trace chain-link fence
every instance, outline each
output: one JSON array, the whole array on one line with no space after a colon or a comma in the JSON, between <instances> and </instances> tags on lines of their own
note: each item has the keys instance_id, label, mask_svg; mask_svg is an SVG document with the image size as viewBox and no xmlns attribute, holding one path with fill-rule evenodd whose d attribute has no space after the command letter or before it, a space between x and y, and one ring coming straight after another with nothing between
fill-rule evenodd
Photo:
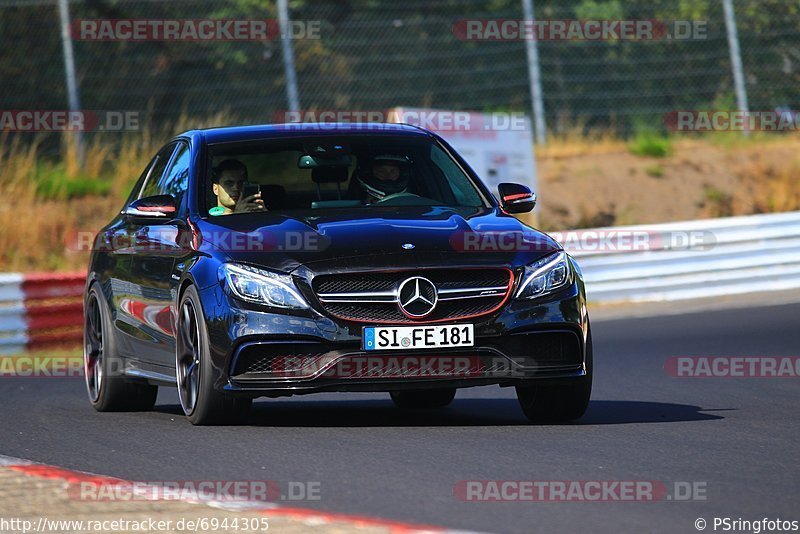
<instances>
[{"instance_id":1,"label":"chain-link fence","mask_svg":"<svg viewBox=\"0 0 800 534\"><path fill-rule=\"evenodd\" d=\"M294 0L289 3L292 21L319 21L319 38L293 40L301 109L381 110L396 106L467 110L529 112L532 106L526 40L464 40L453 30L459 20L523 19L521 0ZM535 0L535 16L541 20L691 20L705 23L705 36L699 39L601 40L542 40L538 42L545 116L549 135L579 128L610 129L625 136L640 128L663 129L664 114L672 110L735 109L734 84L722 0ZM281 38L264 41L95 41L72 39L82 109L143 111L147 120L157 124L175 124L179 117L193 117L195 125L213 122L272 122L276 112L288 108ZM0 109L66 109L67 99L58 6L56 0L0 0ZM794 109L800 102L800 3L796 0L733 0L751 110ZM275 2L265 0L70 0L70 20L256 19L277 17Z\"/></svg>"}]
</instances>

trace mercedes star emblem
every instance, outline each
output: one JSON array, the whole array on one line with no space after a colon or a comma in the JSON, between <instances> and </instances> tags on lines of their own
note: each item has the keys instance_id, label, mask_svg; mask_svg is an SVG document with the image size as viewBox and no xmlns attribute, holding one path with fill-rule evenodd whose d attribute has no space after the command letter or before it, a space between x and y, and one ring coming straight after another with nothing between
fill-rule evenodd
<instances>
[{"instance_id":1,"label":"mercedes star emblem","mask_svg":"<svg viewBox=\"0 0 800 534\"><path fill-rule=\"evenodd\" d=\"M398 304L402 312L411 318L421 318L430 314L434 309L438 300L438 295L435 285L429 280L423 277L410 277L401 283L398 293Z\"/></svg>"}]
</instances>

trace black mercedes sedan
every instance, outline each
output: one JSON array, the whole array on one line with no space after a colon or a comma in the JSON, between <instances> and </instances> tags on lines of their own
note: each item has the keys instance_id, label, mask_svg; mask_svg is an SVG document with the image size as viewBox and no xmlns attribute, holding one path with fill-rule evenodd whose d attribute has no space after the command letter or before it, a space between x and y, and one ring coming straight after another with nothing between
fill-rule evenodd
<instances>
[{"instance_id":1,"label":"black mercedes sedan","mask_svg":"<svg viewBox=\"0 0 800 534\"><path fill-rule=\"evenodd\" d=\"M525 225L512 215L532 211L537 197L524 185L504 183L491 192L463 159L444 140L430 131L406 125L346 124L291 124L206 129L181 133L159 150L143 171L121 211L95 238L85 289L85 376L90 403L99 411L146 410L153 407L159 386L177 387L184 415L195 425L243 422L255 398L337 391L387 392L402 410L448 406L459 388L488 385L514 386L524 414L534 423L579 419L588 407L592 383L592 343L583 282L578 264L549 236Z\"/></svg>"}]
</instances>

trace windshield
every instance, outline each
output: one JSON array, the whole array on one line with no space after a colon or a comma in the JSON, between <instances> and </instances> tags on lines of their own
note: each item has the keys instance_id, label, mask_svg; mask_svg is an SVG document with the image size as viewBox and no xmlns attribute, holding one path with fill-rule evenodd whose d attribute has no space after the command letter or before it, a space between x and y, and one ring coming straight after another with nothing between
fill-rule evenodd
<instances>
[{"instance_id":1,"label":"windshield","mask_svg":"<svg viewBox=\"0 0 800 534\"><path fill-rule=\"evenodd\" d=\"M385 207L414 206L486 207L486 202L482 193L456 161L431 139L396 136L350 136L342 135L227 143L209 146L210 169L204 185L207 212L212 216L261 211L282 211L330 209L372 209Z\"/></svg>"}]
</instances>

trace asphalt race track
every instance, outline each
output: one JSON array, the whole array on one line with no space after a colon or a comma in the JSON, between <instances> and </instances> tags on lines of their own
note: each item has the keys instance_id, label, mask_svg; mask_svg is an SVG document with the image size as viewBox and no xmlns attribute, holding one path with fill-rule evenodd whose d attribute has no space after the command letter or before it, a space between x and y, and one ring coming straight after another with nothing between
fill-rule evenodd
<instances>
[{"instance_id":1,"label":"asphalt race track","mask_svg":"<svg viewBox=\"0 0 800 534\"><path fill-rule=\"evenodd\" d=\"M661 317L594 322L596 379L593 400L586 416L575 425L533 426L526 424L512 390L493 387L461 390L452 406L436 412L404 413L396 410L386 394L330 394L257 402L249 425L240 427L195 428L180 415L176 392L162 389L154 413L100 414L90 408L82 379L10 378L1 379L0 454L132 480L239 480L320 481L323 498L291 505L486 532L647 532L695 532L695 519L704 518L711 533L713 517L799 520L800 378L674 378L663 370L669 356L800 356L800 303L762 308L748 308ZM674 482L689 482L705 488L705 500L642 502L464 502L454 497L454 485L464 480L661 481L670 491Z\"/></svg>"}]
</instances>

